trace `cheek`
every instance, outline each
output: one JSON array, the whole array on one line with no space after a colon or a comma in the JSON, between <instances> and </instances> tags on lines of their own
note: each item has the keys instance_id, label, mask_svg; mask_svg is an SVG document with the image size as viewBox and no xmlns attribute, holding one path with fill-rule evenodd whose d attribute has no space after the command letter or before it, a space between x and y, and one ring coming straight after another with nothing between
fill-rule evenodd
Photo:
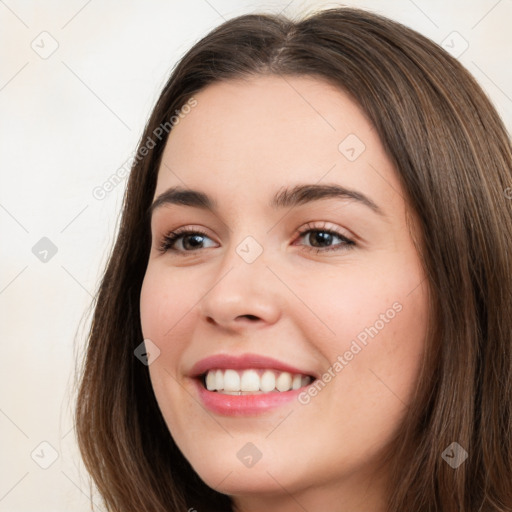
<instances>
[{"instance_id":1,"label":"cheek","mask_svg":"<svg viewBox=\"0 0 512 512\"><path fill-rule=\"evenodd\" d=\"M317 334L316 347L328 362L322 379L327 383L315 396L304 396L305 408L319 408L326 431L318 437L326 439L337 431L343 432L339 439L351 439L359 447L361 460L370 455L375 446L384 446L391 438L412 399L423 355L428 314L427 307L428 290L425 282L421 285L423 277L420 268L413 263L400 262L374 270L351 268L351 272L334 278L310 281L310 304L334 333L322 339ZM305 322L300 325L313 341L320 322ZM342 453L348 449L342 442L333 441L331 447ZM322 450L320 440L317 450Z\"/></svg>"},{"instance_id":2,"label":"cheek","mask_svg":"<svg viewBox=\"0 0 512 512\"><path fill-rule=\"evenodd\" d=\"M313 279L303 282L302 296L311 309L318 313L319 320L303 321L302 328L310 340L316 340L316 348L321 352L336 378L333 388L354 391L355 403L373 402L388 394L392 401L394 392L404 403L410 398L422 360L428 317L428 288L418 261L414 258L396 258L382 259L380 265L360 267L352 266L349 273L340 271L337 275L325 276L318 275ZM328 334L320 337L319 332Z\"/></svg>"},{"instance_id":3,"label":"cheek","mask_svg":"<svg viewBox=\"0 0 512 512\"><path fill-rule=\"evenodd\" d=\"M181 418L188 418L193 411L189 411L193 404L183 396L182 390L178 382L180 369L179 365L183 355L190 343L190 334L194 329L195 322L193 318L192 306L197 302L197 293L192 286L188 287L184 286L182 282L178 282L180 272L171 272L153 265L148 268L141 288L140 303L141 326L144 338L149 339L159 347L160 354L149 366L149 371L155 397L158 403L170 430L178 430L185 428L181 423ZM178 409L180 414L175 414Z\"/></svg>"},{"instance_id":4,"label":"cheek","mask_svg":"<svg viewBox=\"0 0 512 512\"><path fill-rule=\"evenodd\" d=\"M401 258L389 258L366 265L353 265L349 268L340 268L326 273L318 272L311 276L304 275L297 283L294 291L301 301L297 303L296 309L304 314L301 324L303 328L309 327L312 340L319 339L320 328L326 335L326 346L330 352L335 342L337 349L349 349L351 341L355 339L363 346L375 338L402 339L404 335L412 338L422 334L425 327L427 300L426 285L420 285L424 277L418 261ZM310 311L304 312L304 304ZM388 346L385 350L392 350L392 346Z\"/></svg>"},{"instance_id":5,"label":"cheek","mask_svg":"<svg viewBox=\"0 0 512 512\"><path fill-rule=\"evenodd\" d=\"M147 271L142 285L140 299L140 310L142 331L145 338L158 340L173 335L175 331L182 328L182 323L191 307L193 288L184 286L178 279L178 273L161 270L155 266L150 266Z\"/></svg>"},{"instance_id":6,"label":"cheek","mask_svg":"<svg viewBox=\"0 0 512 512\"><path fill-rule=\"evenodd\" d=\"M197 290L192 286L184 286L184 282L179 282L179 272L170 272L153 266L148 268L142 285L140 299L140 316L142 332L145 339L149 339L158 346L160 352L159 356L149 368L152 379L156 385L156 377L161 374L162 378L169 377L168 373L174 376L179 373L179 364L182 359L183 354L189 344L190 334L194 329L193 306L197 301Z\"/></svg>"}]
</instances>

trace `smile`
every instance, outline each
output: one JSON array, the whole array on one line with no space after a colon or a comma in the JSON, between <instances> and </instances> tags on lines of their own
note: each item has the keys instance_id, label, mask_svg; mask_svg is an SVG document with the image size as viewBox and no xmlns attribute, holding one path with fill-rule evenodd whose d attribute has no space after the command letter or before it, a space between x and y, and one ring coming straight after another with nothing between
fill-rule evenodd
<instances>
[{"instance_id":1,"label":"smile","mask_svg":"<svg viewBox=\"0 0 512 512\"><path fill-rule=\"evenodd\" d=\"M297 395L318 378L313 372L305 371L269 357L253 354L246 354L238 356L219 354L200 360L192 369L189 374L193 381L200 400L207 409L214 413L226 416L254 416L262 414L292 401Z\"/></svg>"},{"instance_id":2,"label":"smile","mask_svg":"<svg viewBox=\"0 0 512 512\"><path fill-rule=\"evenodd\" d=\"M243 371L232 369L214 369L207 372L204 377L204 384L207 390L214 391L224 394L238 395L245 394L258 394L274 392L285 392L299 389L310 384L313 378L302 374L293 374L289 372L280 372L269 369L248 369Z\"/></svg>"}]
</instances>

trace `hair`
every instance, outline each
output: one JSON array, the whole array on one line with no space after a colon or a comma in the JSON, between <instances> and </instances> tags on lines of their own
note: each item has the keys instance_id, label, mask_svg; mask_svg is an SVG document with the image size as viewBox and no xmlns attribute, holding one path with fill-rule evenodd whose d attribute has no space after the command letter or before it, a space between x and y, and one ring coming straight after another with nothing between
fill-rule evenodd
<instances>
[{"instance_id":1,"label":"hair","mask_svg":"<svg viewBox=\"0 0 512 512\"><path fill-rule=\"evenodd\" d=\"M429 285L429 314L425 354L414 398L388 449L390 482L387 511L511 512L512 506L512 202L506 192L512 184L512 150L507 131L495 108L470 73L441 47L410 28L382 16L359 9L338 7L317 11L295 22L281 15L249 14L230 19L202 38L177 62L150 116L137 150L194 95L212 83L268 75L284 77L305 76L329 82L351 97L374 126L400 180L411 212L417 220L422 239L418 251ZM134 161L126 188L118 233L98 290L80 378L75 417L78 444L83 460L110 512L167 512L195 508L200 511L233 510L232 499L206 486L174 443L155 398L147 368L133 354L142 339L139 302L152 239L148 211L154 195L160 161L170 129L144 157ZM455 469L445 462L441 454L455 441L468 452L468 458Z\"/></svg>"}]
</instances>

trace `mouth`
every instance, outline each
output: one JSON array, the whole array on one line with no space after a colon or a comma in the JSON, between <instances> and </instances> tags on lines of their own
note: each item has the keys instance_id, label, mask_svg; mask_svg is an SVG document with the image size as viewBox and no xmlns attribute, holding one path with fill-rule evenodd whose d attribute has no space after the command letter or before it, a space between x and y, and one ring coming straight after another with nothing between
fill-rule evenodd
<instances>
[{"instance_id":1,"label":"mouth","mask_svg":"<svg viewBox=\"0 0 512 512\"><path fill-rule=\"evenodd\" d=\"M318 376L313 373L296 368L280 361L263 356L248 354L240 356L233 356L220 354L205 359L196 364L189 375L195 383L199 397L205 406L213 412L227 416L254 416L268 411L289 402L306 388L316 381Z\"/></svg>"},{"instance_id":2,"label":"mouth","mask_svg":"<svg viewBox=\"0 0 512 512\"><path fill-rule=\"evenodd\" d=\"M282 393L294 390L298 390L309 385L315 378L309 375L284 371L279 371L272 369L257 369L255 368L242 370L217 368L219 369L212 369L202 374L199 378L201 383L205 389L209 391L227 395L254 395L272 393Z\"/></svg>"}]
</instances>

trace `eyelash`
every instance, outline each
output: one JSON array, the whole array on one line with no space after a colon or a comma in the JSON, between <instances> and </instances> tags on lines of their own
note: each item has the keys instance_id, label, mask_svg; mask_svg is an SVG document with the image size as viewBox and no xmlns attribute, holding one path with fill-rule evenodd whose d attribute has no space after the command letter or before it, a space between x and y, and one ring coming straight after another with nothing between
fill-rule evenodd
<instances>
[{"instance_id":1,"label":"eyelash","mask_svg":"<svg viewBox=\"0 0 512 512\"><path fill-rule=\"evenodd\" d=\"M307 246L303 246L309 251L316 251L316 254L332 251L348 250L355 246L355 242L335 230L329 229L325 229L324 227L314 226L307 224L304 229L298 231L293 235L301 238L311 232L321 232L336 236L341 239L342 243L334 247L318 248ZM170 232L162 238L158 248L159 252L164 253L171 251L177 253L193 253L198 250L184 251L173 247L176 242L181 238L187 235L201 235L210 238L207 233L206 233L200 229L193 229L181 228L174 231Z\"/></svg>"}]
</instances>

